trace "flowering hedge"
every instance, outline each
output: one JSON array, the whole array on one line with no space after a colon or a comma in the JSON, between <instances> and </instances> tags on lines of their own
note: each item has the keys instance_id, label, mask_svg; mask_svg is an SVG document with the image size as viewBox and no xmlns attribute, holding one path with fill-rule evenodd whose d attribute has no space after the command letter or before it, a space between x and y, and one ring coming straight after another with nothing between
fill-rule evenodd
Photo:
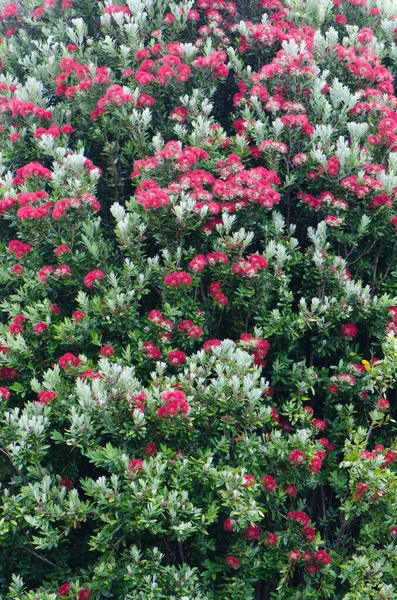
<instances>
[{"instance_id":1,"label":"flowering hedge","mask_svg":"<svg viewBox=\"0 0 397 600\"><path fill-rule=\"evenodd\" d=\"M7 600L104 599L204 600L337 599L350 600L397 599L397 394L397 97L393 86L397 65L397 3L393 0L218 0L117 0L117 4L76 0L0 0L0 236L1 317L0 322L0 595Z\"/></svg>"}]
</instances>

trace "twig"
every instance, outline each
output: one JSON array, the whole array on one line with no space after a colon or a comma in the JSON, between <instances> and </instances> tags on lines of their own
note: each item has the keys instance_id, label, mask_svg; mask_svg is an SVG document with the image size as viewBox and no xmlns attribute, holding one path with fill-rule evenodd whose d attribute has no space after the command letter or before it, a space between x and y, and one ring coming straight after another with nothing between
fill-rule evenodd
<instances>
[{"instance_id":1,"label":"twig","mask_svg":"<svg viewBox=\"0 0 397 600\"><path fill-rule=\"evenodd\" d=\"M366 438L365 442L365 446L366 446L369 440L369 438L375 426L375 422L372 422L369 428Z\"/></svg>"},{"instance_id":2,"label":"twig","mask_svg":"<svg viewBox=\"0 0 397 600\"><path fill-rule=\"evenodd\" d=\"M348 262L349 267L354 264L359 260L366 254L372 250L372 249L376 244L378 240L375 240L367 250L357 257L354 261ZM351 250L346 254L345 255L345 259L348 260L349 256L353 253L356 248L353 246Z\"/></svg>"},{"instance_id":3,"label":"twig","mask_svg":"<svg viewBox=\"0 0 397 600\"><path fill-rule=\"evenodd\" d=\"M60 569L61 567L55 563L44 557L32 550L28 548L24 548L23 551L34 556L43 562L44 562L55 568Z\"/></svg>"}]
</instances>

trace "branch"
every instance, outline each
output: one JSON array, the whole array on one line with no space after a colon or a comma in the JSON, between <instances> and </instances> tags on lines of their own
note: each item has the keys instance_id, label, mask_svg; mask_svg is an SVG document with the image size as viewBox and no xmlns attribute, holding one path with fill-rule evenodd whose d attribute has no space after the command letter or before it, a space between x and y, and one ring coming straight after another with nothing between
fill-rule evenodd
<instances>
[{"instance_id":1,"label":"branch","mask_svg":"<svg viewBox=\"0 0 397 600\"><path fill-rule=\"evenodd\" d=\"M55 563L44 557L32 550L28 548L24 548L23 551L33 556L55 568L60 569L61 567Z\"/></svg>"}]
</instances>

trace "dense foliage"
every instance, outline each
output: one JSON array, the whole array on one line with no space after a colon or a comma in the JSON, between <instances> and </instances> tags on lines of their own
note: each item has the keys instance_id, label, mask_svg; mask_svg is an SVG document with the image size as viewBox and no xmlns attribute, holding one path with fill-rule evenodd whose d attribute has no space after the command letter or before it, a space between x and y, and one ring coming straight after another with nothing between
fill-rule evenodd
<instances>
[{"instance_id":1,"label":"dense foliage","mask_svg":"<svg viewBox=\"0 0 397 600\"><path fill-rule=\"evenodd\" d=\"M393 0L124 0L99 2L87 0L0 1L0 235L0 596L6 600L105 599L201 600L338 599L348 600L397 599L397 117L394 75L397 70L397 2Z\"/></svg>"}]
</instances>

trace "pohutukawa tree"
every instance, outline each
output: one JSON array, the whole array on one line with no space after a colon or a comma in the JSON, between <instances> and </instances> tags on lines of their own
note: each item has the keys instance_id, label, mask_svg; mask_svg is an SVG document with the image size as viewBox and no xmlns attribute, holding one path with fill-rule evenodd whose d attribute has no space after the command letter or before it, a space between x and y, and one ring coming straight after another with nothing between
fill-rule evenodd
<instances>
[{"instance_id":1,"label":"pohutukawa tree","mask_svg":"<svg viewBox=\"0 0 397 600\"><path fill-rule=\"evenodd\" d=\"M0 596L7 600L103 599L182 600L360 600L397 599L397 394L397 97L395 93L397 10L396 0L182 0L117 0L116 4L75 0L0 0L0 88L0 271L1 293L0 346Z\"/></svg>"}]
</instances>

